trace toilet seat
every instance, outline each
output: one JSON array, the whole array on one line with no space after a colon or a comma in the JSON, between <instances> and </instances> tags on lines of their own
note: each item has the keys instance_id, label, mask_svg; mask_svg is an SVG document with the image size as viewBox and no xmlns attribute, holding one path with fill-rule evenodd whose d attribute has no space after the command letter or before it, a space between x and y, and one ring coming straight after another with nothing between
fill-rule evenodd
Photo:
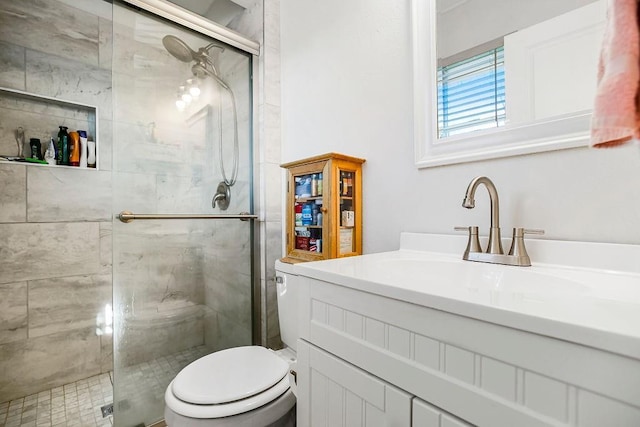
<instances>
[{"instance_id":1,"label":"toilet seat","mask_svg":"<svg viewBox=\"0 0 640 427\"><path fill-rule=\"evenodd\" d=\"M193 362L182 370L166 389L165 402L175 413L194 418L219 418L244 413L265 405L281 396L290 388L288 375L289 365L272 351L258 346L249 346L229 349L210 354Z\"/></svg>"}]
</instances>

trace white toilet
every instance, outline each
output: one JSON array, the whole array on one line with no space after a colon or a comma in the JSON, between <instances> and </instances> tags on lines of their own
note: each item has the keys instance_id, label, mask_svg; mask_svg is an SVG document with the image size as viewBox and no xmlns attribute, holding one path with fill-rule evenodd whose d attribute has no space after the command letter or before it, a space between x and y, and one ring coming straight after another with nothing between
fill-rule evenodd
<instances>
[{"instance_id":1,"label":"white toilet","mask_svg":"<svg viewBox=\"0 0 640 427\"><path fill-rule=\"evenodd\" d=\"M281 336L286 348L277 352L258 346L250 346L227 349L204 356L184 368L169 385L165 393L165 421L169 427L203 427L208 426L223 427L282 427L295 426L295 379L291 372L295 367L297 331L297 277L291 274L291 266L277 261L276 265L277 277L277 295Z\"/></svg>"}]
</instances>

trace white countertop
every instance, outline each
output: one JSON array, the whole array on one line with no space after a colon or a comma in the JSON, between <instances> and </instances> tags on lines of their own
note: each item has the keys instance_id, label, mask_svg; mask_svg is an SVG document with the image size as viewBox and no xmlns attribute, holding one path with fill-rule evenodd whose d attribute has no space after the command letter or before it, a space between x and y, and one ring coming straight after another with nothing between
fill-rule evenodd
<instances>
[{"instance_id":1,"label":"white countertop","mask_svg":"<svg viewBox=\"0 0 640 427\"><path fill-rule=\"evenodd\" d=\"M640 246L538 240L528 242L533 267L517 267L462 261L461 257L467 238L455 236L403 233L400 250L389 252L323 261L296 264L292 269L296 274L395 299L460 315L585 345L640 359L640 250ZM549 263L552 254L558 254L562 265ZM535 259L543 259L546 263L536 263Z\"/></svg>"}]
</instances>

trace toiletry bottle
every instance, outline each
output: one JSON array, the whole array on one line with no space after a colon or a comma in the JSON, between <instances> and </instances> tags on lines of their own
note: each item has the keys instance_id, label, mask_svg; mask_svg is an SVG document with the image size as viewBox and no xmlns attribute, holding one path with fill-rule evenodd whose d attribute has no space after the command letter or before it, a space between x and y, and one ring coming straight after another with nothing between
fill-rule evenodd
<instances>
[{"instance_id":1,"label":"toiletry bottle","mask_svg":"<svg viewBox=\"0 0 640 427\"><path fill-rule=\"evenodd\" d=\"M88 150L87 159L88 167L91 168L96 168L96 142L91 140L90 139L87 143Z\"/></svg>"},{"instance_id":2,"label":"toiletry bottle","mask_svg":"<svg viewBox=\"0 0 640 427\"><path fill-rule=\"evenodd\" d=\"M80 158L79 167L84 168L86 168L88 163L87 162L87 132L83 130L78 130L78 131L80 138Z\"/></svg>"},{"instance_id":3,"label":"toiletry bottle","mask_svg":"<svg viewBox=\"0 0 640 427\"><path fill-rule=\"evenodd\" d=\"M320 196L323 194L323 174L321 173L318 174L317 191L317 195Z\"/></svg>"},{"instance_id":4,"label":"toiletry bottle","mask_svg":"<svg viewBox=\"0 0 640 427\"><path fill-rule=\"evenodd\" d=\"M319 209L317 204L313 204L312 207L312 225L317 225L317 218L319 213Z\"/></svg>"},{"instance_id":5,"label":"toiletry bottle","mask_svg":"<svg viewBox=\"0 0 640 427\"><path fill-rule=\"evenodd\" d=\"M36 138L30 138L30 158L41 160L43 160L43 158L41 150L41 144L40 139Z\"/></svg>"},{"instance_id":6,"label":"toiletry bottle","mask_svg":"<svg viewBox=\"0 0 640 427\"><path fill-rule=\"evenodd\" d=\"M44 160L50 165L56 165L56 157L55 144L53 138L50 138L50 141L47 149L44 156Z\"/></svg>"},{"instance_id":7,"label":"toiletry bottle","mask_svg":"<svg viewBox=\"0 0 640 427\"><path fill-rule=\"evenodd\" d=\"M307 226L311 225L312 221L312 208L310 203L307 203L303 206L302 211L302 224L303 226Z\"/></svg>"},{"instance_id":8,"label":"toiletry bottle","mask_svg":"<svg viewBox=\"0 0 640 427\"><path fill-rule=\"evenodd\" d=\"M302 204L298 203L296 203L295 206L295 226L302 226L302 211L303 207Z\"/></svg>"},{"instance_id":9,"label":"toiletry bottle","mask_svg":"<svg viewBox=\"0 0 640 427\"><path fill-rule=\"evenodd\" d=\"M58 154L57 161L58 165L68 165L69 161L69 136L67 130L68 128L64 126L59 126L58 141Z\"/></svg>"},{"instance_id":10,"label":"toiletry bottle","mask_svg":"<svg viewBox=\"0 0 640 427\"><path fill-rule=\"evenodd\" d=\"M69 133L69 166L79 166L80 156L80 139L78 131L73 131Z\"/></svg>"},{"instance_id":11,"label":"toiletry bottle","mask_svg":"<svg viewBox=\"0 0 640 427\"><path fill-rule=\"evenodd\" d=\"M316 197L318 194L317 189L318 183L318 179L317 174L312 174L311 177L311 189L310 193L312 197Z\"/></svg>"}]
</instances>

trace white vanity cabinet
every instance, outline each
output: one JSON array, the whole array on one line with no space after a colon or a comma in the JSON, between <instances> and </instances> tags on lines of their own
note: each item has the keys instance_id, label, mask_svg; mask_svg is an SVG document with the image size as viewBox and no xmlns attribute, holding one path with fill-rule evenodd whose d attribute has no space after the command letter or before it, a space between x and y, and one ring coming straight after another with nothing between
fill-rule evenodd
<instances>
[{"instance_id":1,"label":"white vanity cabinet","mask_svg":"<svg viewBox=\"0 0 640 427\"><path fill-rule=\"evenodd\" d=\"M556 426L640 426L640 357L620 354L485 321L377 294L375 283L368 292L365 284L342 283L338 275L316 275L311 269L300 267L300 312L298 426L361 426L365 425L458 427L471 425L497 427Z\"/></svg>"}]
</instances>

